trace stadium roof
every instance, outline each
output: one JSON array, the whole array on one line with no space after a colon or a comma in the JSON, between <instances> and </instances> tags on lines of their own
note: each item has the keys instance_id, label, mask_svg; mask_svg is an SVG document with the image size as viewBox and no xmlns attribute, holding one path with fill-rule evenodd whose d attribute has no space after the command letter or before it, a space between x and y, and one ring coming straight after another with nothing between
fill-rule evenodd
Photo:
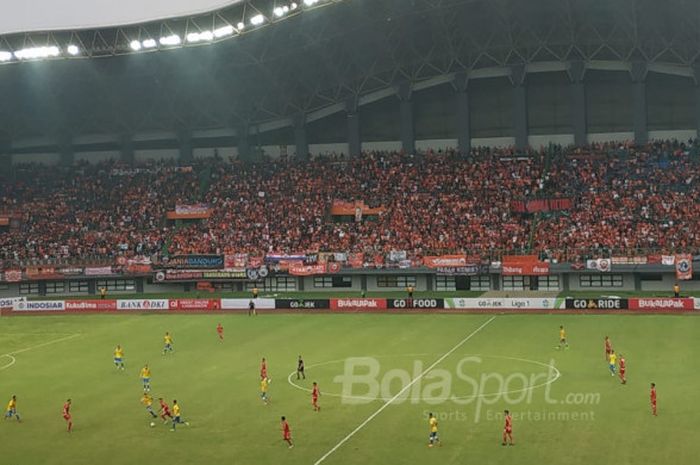
<instances>
[{"instance_id":1,"label":"stadium roof","mask_svg":"<svg viewBox=\"0 0 700 465\"><path fill-rule=\"evenodd\" d=\"M246 1L219 12L131 26L50 33L29 33L0 36L0 48L56 42L64 47L75 37L86 51L77 57L15 63L0 67L0 91L4 97L0 112L0 139L13 141L31 138L66 140L89 134L134 134L147 132L220 131L231 134L242 127L262 132L318 118L391 95L404 88L417 89L448 82L459 88L470 78L502 76L517 80L529 71L571 71L573 62L592 68L624 70L644 74L647 69L694 78L700 52L700 3L695 0L380 0L323 0L329 7L310 10L276 22L273 10L284 1ZM186 41L174 47L157 45L157 51L130 51L129 42L173 34L185 38L188 32L237 22L237 18L245 21L246 33L210 45L191 47ZM265 13L260 31L250 25L251 15Z\"/></svg>"}]
</instances>

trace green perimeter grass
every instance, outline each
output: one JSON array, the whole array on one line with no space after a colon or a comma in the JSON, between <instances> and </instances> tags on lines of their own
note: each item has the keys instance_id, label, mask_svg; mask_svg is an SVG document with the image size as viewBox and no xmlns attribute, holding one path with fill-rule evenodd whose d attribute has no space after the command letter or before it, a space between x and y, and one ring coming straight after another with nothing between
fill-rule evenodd
<instances>
[{"instance_id":1,"label":"green perimeter grass","mask_svg":"<svg viewBox=\"0 0 700 465\"><path fill-rule=\"evenodd\" d=\"M17 353L14 365L6 355L0 362L0 400L5 401L15 393L24 422L1 422L2 464L119 465L165 461L170 465L201 463L312 465L384 404L381 400L353 405L331 394L341 394L341 384L333 380L343 373L345 358L376 356L380 380L388 373L395 377L385 382L389 399L400 390L400 369L414 376L474 332L470 338L409 390L413 397L390 404L322 463L330 465L407 464L623 464L696 463L700 444L692 440L699 376L700 319L689 316L615 315L501 315L474 334L490 315L377 315L367 314L303 315L89 315L0 317L0 355L80 334L74 338ZM153 395L180 402L184 418L192 423L173 432L161 424L150 429L150 419L139 402L142 390L137 370L147 361L152 367ZM426 389L443 398L433 384L451 373L450 395L469 396L475 393L471 383L455 376L462 359L478 353L481 357L461 364L463 374L483 386L482 397L460 405L454 401L426 402ZM320 414L312 411L308 393L286 382L299 353L307 362L307 380L299 383L305 389L316 379L322 390ZM627 358L629 383L623 386L609 374L603 355L603 338L606 334ZM544 376L547 369L532 362L555 365L562 377L546 387L505 395L496 393L523 388L522 377ZM269 358L271 405L263 405L258 396L260 358ZM498 415L505 407L514 412L515 447L500 446L503 421ZM438 414L443 447L427 449L427 411ZM297 446L290 451L282 442L278 424L281 414L288 417ZM67 397L73 398L74 433L66 434L60 408ZM124 345L127 371L116 371L111 360L115 344ZM658 384L659 417L649 415L649 384L652 380ZM555 351L560 323L567 327L571 350ZM162 334L167 330L174 335L175 353L161 356ZM217 322L224 323L226 341L219 342L214 331ZM355 385L352 394L361 395L367 390ZM511 377L505 388L496 377Z\"/></svg>"}]
</instances>

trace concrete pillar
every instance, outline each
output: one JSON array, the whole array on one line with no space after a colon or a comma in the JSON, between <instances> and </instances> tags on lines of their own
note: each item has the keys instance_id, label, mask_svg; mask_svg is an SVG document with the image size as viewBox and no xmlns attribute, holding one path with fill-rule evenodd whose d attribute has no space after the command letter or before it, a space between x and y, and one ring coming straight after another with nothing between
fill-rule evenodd
<instances>
[{"instance_id":1,"label":"concrete pillar","mask_svg":"<svg viewBox=\"0 0 700 465\"><path fill-rule=\"evenodd\" d=\"M455 89L457 102L457 129L458 149L462 155L467 155L471 149L471 126L470 122L471 120L468 91L467 91L469 79L467 73L461 73L456 75L452 83L453 88Z\"/></svg>"},{"instance_id":2,"label":"concrete pillar","mask_svg":"<svg viewBox=\"0 0 700 465\"><path fill-rule=\"evenodd\" d=\"M398 92L400 103L400 138L403 152L411 154L415 153L415 131L413 113L413 103L411 99L412 90L410 82L404 82L399 85Z\"/></svg>"},{"instance_id":3,"label":"concrete pillar","mask_svg":"<svg viewBox=\"0 0 700 465\"><path fill-rule=\"evenodd\" d=\"M513 87L513 107L514 129L515 145L517 149L526 149L529 145L528 136L527 89L525 83L526 72L525 65L513 65L511 68L511 79Z\"/></svg>"},{"instance_id":4,"label":"concrete pillar","mask_svg":"<svg viewBox=\"0 0 700 465\"><path fill-rule=\"evenodd\" d=\"M72 166L75 161L75 155L74 148L70 140L64 140L60 145L59 150L60 160L60 164L66 166Z\"/></svg>"},{"instance_id":5,"label":"concrete pillar","mask_svg":"<svg viewBox=\"0 0 700 465\"><path fill-rule=\"evenodd\" d=\"M121 161L128 164L133 164L135 160L135 153L133 140L131 135L122 135L120 144L121 148Z\"/></svg>"},{"instance_id":6,"label":"concrete pillar","mask_svg":"<svg viewBox=\"0 0 700 465\"><path fill-rule=\"evenodd\" d=\"M648 117L647 108L646 83L647 65L643 62L632 62L631 72L633 83L633 92L634 125L633 123L635 143L640 144L645 144L648 140L648 125L647 121Z\"/></svg>"},{"instance_id":7,"label":"concrete pillar","mask_svg":"<svg viewBox=\"0 0 700 465\"><path fill-rule=\"evenodd\" d=\"M306 124L306 119L305 115L298 115L294 121L294 134L297 160L301 161L309 159L309 149L307 137Z\"/></svg>"},{"instance_id":8,"label":"concrete pillar","mask_svg":"<svg viewBox=\"0 0 700 465\"><path fill-rule=\"evenodd\" d=\"M695 89L694 95L695 105L695 116L696 118L695 125L698 137L700 137L700 85L696 84Z\"/></svg>"},{"instance_id":9,"label":"concrete pillar","mask_svg":"<svg viewBox=\"0 0 700 465\"><path fill-rule=\"evenodd\" d=\"M347 120L347 134L349 150L348 157L355 157L361 154L361 139L359 113L358 100L356 97L352 97L346 102Z\"/></svg>"},{"instance_id":10,"label":"concrete pillar","mask_svg":"<svg viewBox=\"0 0 700 465\"><path fill-rule=\"evenodd\" d=\"M571 122L574 134L574 144L580 146L587 143L587 113L584 78L585 68L583 61L575 61L569 63L569 74L571 81L570 85L571 101L571 110L572 120Z\"/></svg>"},{"instance_id":11,"label":"concrete pillar","mask_svg":"<svg viewBox=\"0 0 700 465\"><path fill-rule=\"evenodd\" d=\"M192 161L194 157L193 152L193 146L192 135L191 131L187 130L182 130L178 135L180 147L179 160L182 164L182 162L187 163Z\"/></svg>"}]
</instances>

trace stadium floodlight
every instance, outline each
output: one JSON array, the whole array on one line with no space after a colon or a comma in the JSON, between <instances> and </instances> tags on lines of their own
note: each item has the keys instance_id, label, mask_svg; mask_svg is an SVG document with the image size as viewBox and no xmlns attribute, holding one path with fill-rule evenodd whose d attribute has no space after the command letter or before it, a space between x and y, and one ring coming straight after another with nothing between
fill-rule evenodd
<instances>
[{"instance_id":1,"label":"stadium floodlight","mask_svg":"<svg viewBox=\"0 0 700 465\"><path fill-rule=\"evenodd\" d=\"M72 45L68 45L67 50L68 54L75 56L79 54L80 52L80 50L78 46L71 44Z\"/></svg>"},{"instance_id":2,"label":"stadium floodlight","mask_svg":"<svg viewBox=\"0 0 700 465\"><path fill-rule=\"evenodd\" d=\"M273 12L276 17L281 17L287 14L290 10L289 6L284 5L286 6L282 6L274 8Z\"/></svg>"},{"instance_id":3,"label":"stadium floodlight","mask_svg":"<svg viewBox=\"0 0 700 465\"><path fill-rule=\"evenodd\" d=\"M250 18L250 23L254 26L258 26L262 24L265 20L265 18L262 14L258 14Z\"/></svg>"},{"instance_id":4,"label":"stadium floodlight","mask_svg":"<svg viewBox=\"0 0 700 465\"><path fill-rule=\"evenodd\" d=\"M233 26L229 25L215 29L213 32L213 37L219 38L233 34L234 30Z\"/></svg>"},{"instance_id":5,"label":"stadium floodlight","mask_svg":"<svg viewBox=\"0 0 700 465\"><path fill-rule=\"evenodd\" d=\"M187 42L194 43L202 41L209 41L213 40L215 34L211 31L205 30L207 31L188 33L186 37Z\"/></svg>"},{"instance_id":6,"label":"stadium floodlight","mask_svg":"<svg viewBox=\"0 0 700 465\"><path fill-rule=\"evenodd\" d=\"M243 30L244 30L245 26L246 25L242 22L239 22L236 27L236 28L239 32Z\"/></svg>"},{"instance_id":7,"label":"stadium floodlight","mask_svg":"<svg viewBox=\"0 0 700 465\"><path fill-rule=\"evenodd\" d=\"M305 5L308 7L312 6L318 3L319 0L303 0Z\"/></svg>"},{"instance_id":8,"label":"stadium floodlight","mask_svg":"<svg viewBox=\"0 0 700 465\"><path fill-rule=\"evenodd\" d=\"M207 30L200 32L200 39L205 41L209 41L213 40L214 36L212 31Z\"/></svg>"},{"instance_id":9,"label":"stadium floodlight","mask_svg":"<svg viewBox=\"0 0 700 465\"><path fill-rule=\"evenodd\" d=\"M0 62L4 62L8 61L12 59L13 55L11 52L5 51L0 51Z\"/></svg>"},{"instance_id":10,"label":"stadium floodlight","mask_svg":"<svg viewBox=\"0 0 700 465\"><path fill-rule=\"evenodd\" d=\"M292 2L289 7L292 11L297 9L298 8L298 4L296 2Z\"/></svg>"},{"instance_id":11,"label":"stadium floodlight","mask_svg":"<svg viewBox=\"0 0 700 465\"><path fill-rule=\"evenodd\" d=\"M14 56L19 59L31 59L44 58L58 56L60 52L59 48L55 46L51 46L47 47L36 47L21 49L14 52Z\"/></svg>"},{"instance_id":12,"label":"stadium floodlight","mask_svg":"<svg viewBox=\"0 0 700 465\"><path fill-rule=\"evenodd\" d=\"M142 46L141 42L137 40L134 40L130 42L130 47L132 50L137 51L141 49L142 47Z\"/></svg>"},{"instance_id":13,"label":"stadium floodlight","mask_svg":"<svg viewBox=\"0 0 700 465\"><path fill-rule=\"evenodd\" d=\"M171 46L178 45L181 43L181 39L178 35L174 34L173 35L165 36L160 38L159 41L161 45Z\"/></svg>"},{"instance_id":14,"label":"stadium floodlight","mask_svg":"<svg viewBox=\"0 0 700 465\"><path fill-rule=\"evenodd\" d=\"M155 39L149 38L151 39L147 39L142 42L142 46L145 48L153 48L157 46L157 43Z\"/></svg>"}]
</instances>

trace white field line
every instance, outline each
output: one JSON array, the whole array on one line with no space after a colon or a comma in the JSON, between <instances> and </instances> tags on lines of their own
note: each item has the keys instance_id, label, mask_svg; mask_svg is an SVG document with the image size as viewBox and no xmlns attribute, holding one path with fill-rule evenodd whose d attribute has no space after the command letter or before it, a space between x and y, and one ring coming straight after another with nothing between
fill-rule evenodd
<instances>
[{"instance_id":1,"label":"white field line","mask_svg":"<svg viewBox=\"0 0 700 465\"><path fill-rule=\"evenodd\" d=\"M14 355L22 353L35 349L43 347L72 339L81 335L80 333L76 333L61 338L52 340L33 346L25 348L10 352L0 355L0 357L7 357L13 360L8 364L0 367L0 371L8 368L14 365L16 361Z\"/></svg>"},{"instance_id":2,"label":"white field line","mask_svg":"<svg viewBox=\"0 0 700 465\"><path fill-rule=\"evenodd\" d=\"M376 417L417 382L453 353L494 320L497 316L492 317L460 341L407 384L393 397L381 406L358 426L315 462L314 465L320 465L331 455Z\"/></svg>"}]
</instances>

